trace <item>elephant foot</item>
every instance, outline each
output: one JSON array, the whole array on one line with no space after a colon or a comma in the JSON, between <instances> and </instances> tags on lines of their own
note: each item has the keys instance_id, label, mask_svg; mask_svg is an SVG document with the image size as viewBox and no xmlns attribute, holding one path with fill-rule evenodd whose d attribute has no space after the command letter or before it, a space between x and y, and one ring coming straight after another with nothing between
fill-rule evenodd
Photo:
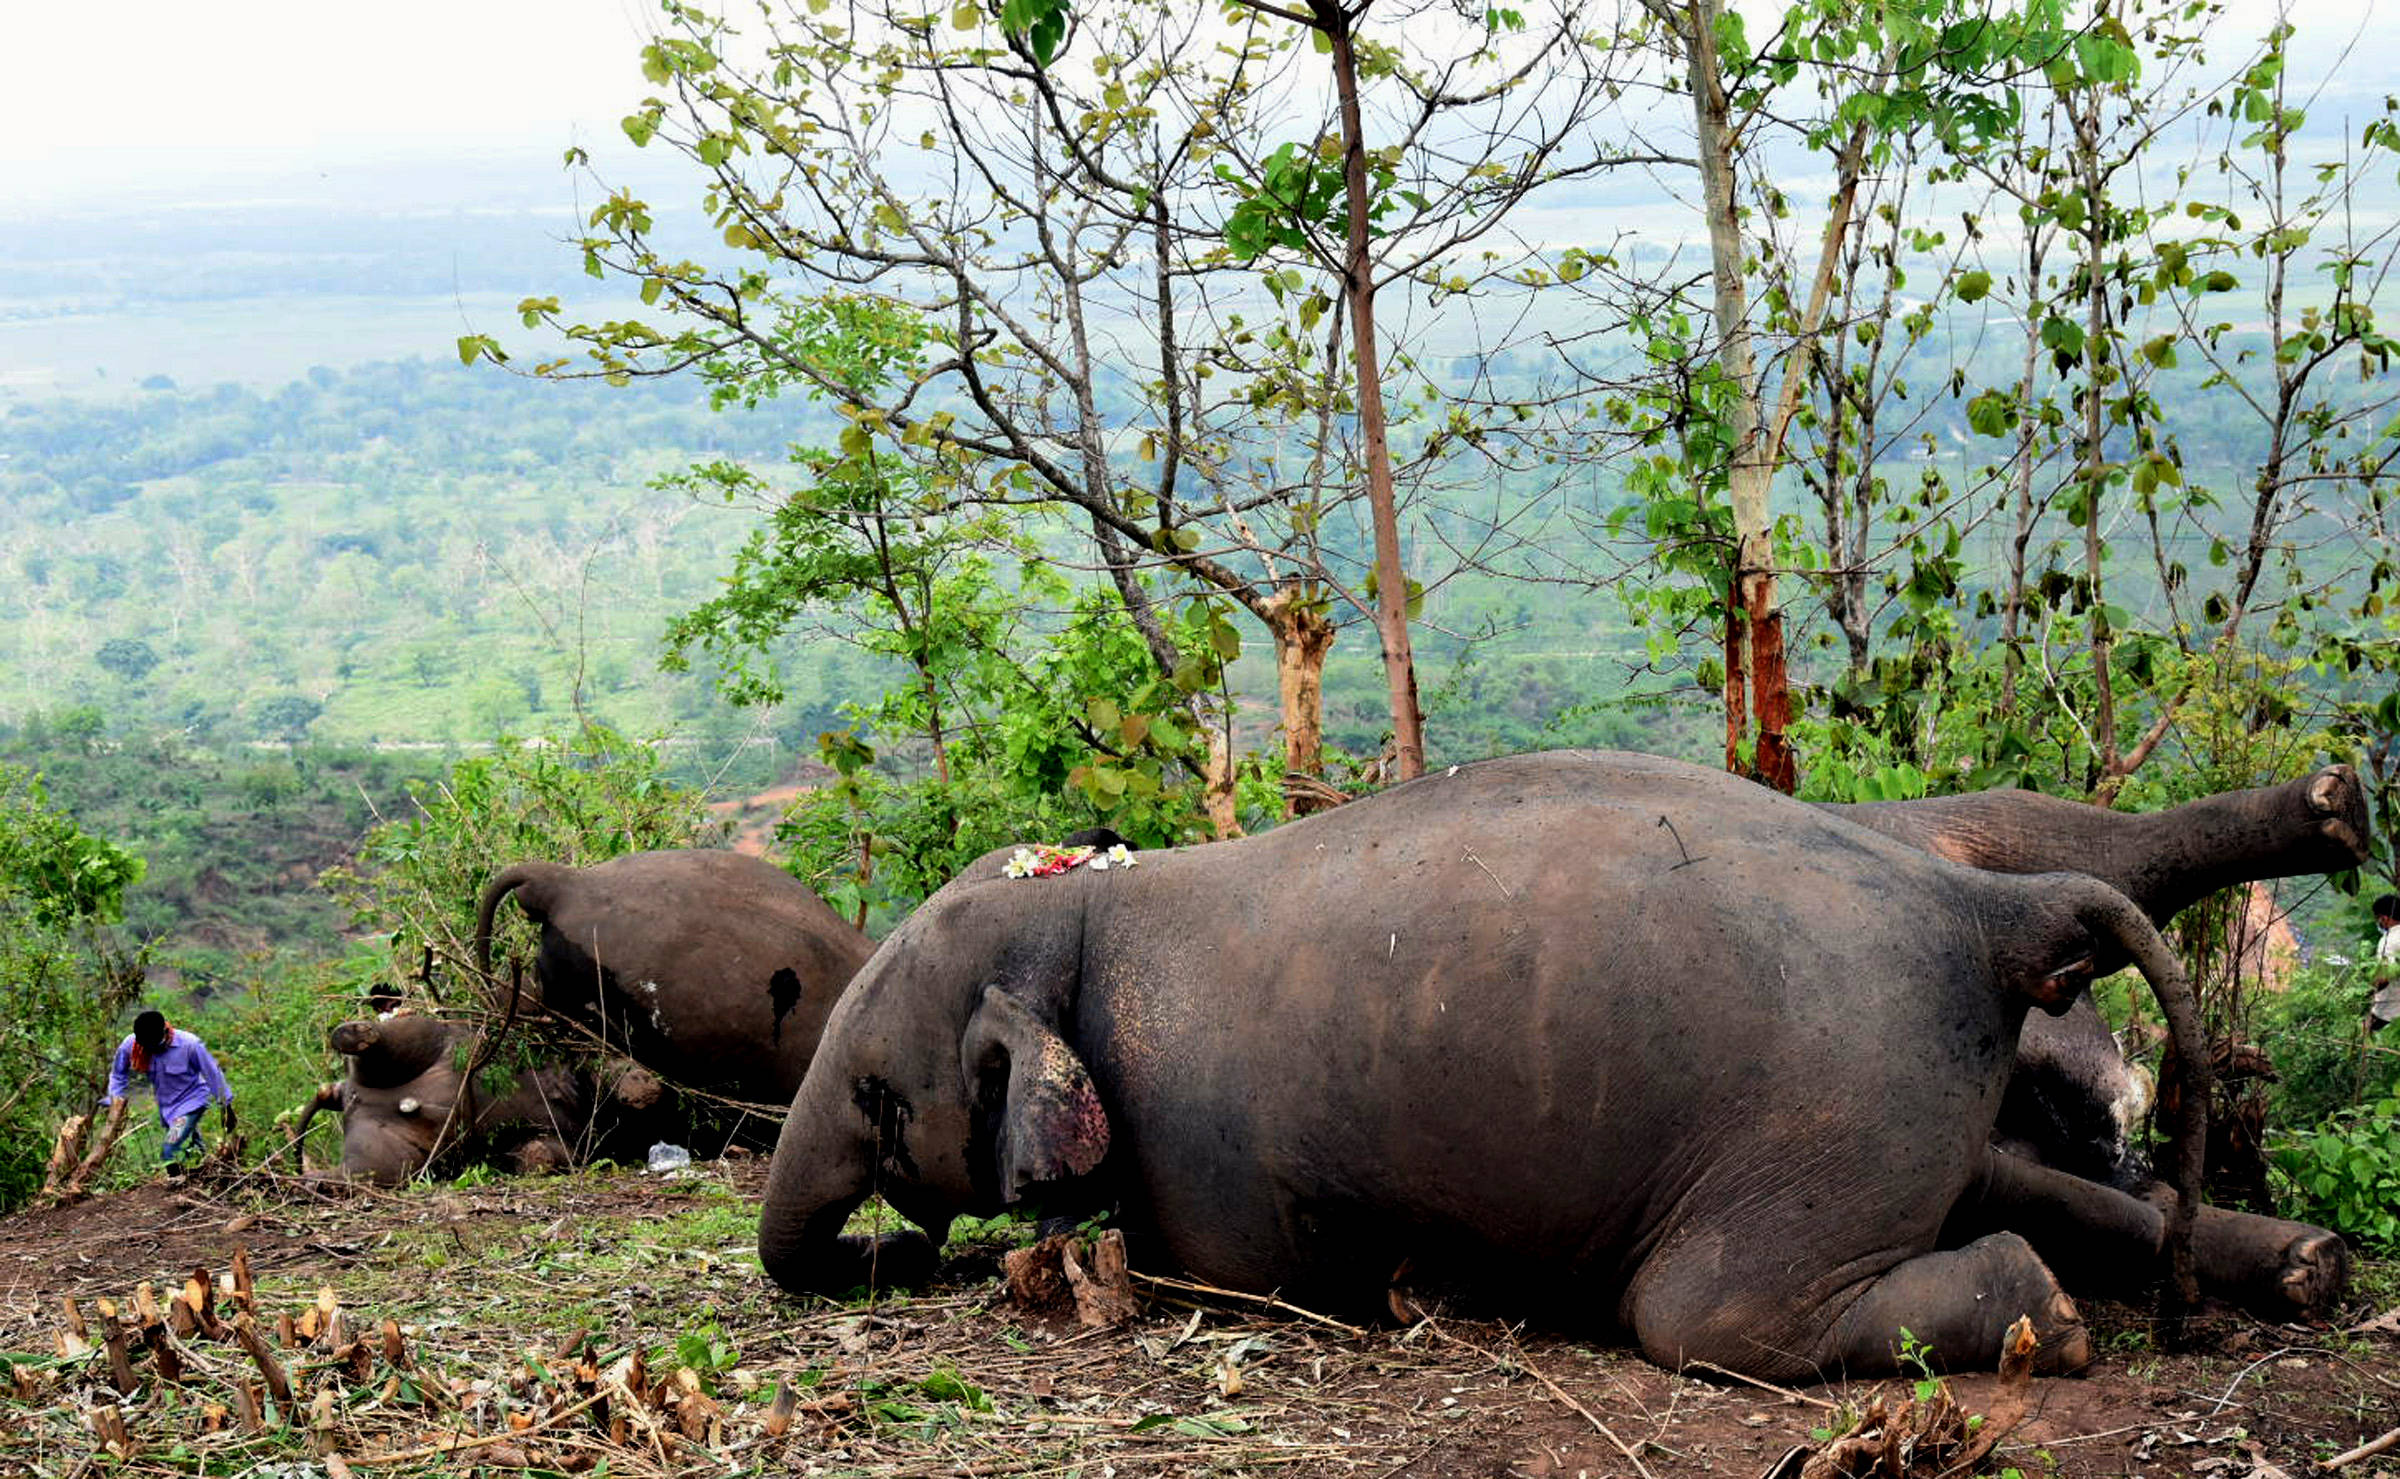
<instances>
[{"instance_id":1,"label":"elephant foot","mask_svg":"<svg viewBox=\"0 0 2400 1479\"><path fill-rule=\"evenodd\" d=\"M2225 1215L2243 1224L2229 1227L2207 1227L2219 1219L2205 1219L2194 1250L2206 1288L2261 1318L2282 1321L2319 1320L2330 1316L2347 1292L2349 1273L2348 1249L2340 1235L2321 1229L2238 1213Z\"/></svg>"},{"instance_id":2,"label":"elephant foot","mask_svg":"<svg viewBox=\"0 0 2400 1479\"><path fill-rule=\"evenodd\" d=\"M2193 1245L2194 1267L2205 1294L2233 1303L2256 1317L2272 1321L2306 1321L2328 1319L2346 1295L2350 1270L2347 1246L2338 1233L2282 1219L2203 1205L2194 1220Z\"/></svg>"},{"instance_id":3,"label":"elephant foot","mask_svg":"<svg viewBox=\"0 0 2400 1479\"><path fill-rule=\"evenodd\" d=\"M2366 840L2369 825L2365 793L2354 769L2346 765L2335 765L2319 772L2309 781L2307 800L2323 835L2362 859L2367 855Z\"/></svg>"},{"instance_id":4,"label":"elephant foot","mask_svg":"<svg viewBox=\"0 0 2400 1479\"><path fill-rule=\"evenodd\" d=\"M2033 1369L2037 1375L2070 1376L2085 1374L2093 1365L2092 1339L2075 1302L2062 1290L2055 1290L2053 1296L2035 1315L2035 1337L2038 1343L2033 1356Z\"/></svg>"}]
</instances>

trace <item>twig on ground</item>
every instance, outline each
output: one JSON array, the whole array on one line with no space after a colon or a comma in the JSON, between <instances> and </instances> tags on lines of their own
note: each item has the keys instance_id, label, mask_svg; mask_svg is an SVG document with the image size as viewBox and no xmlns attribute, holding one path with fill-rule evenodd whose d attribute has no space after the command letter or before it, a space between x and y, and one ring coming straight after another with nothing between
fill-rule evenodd
<instances>
[{"instance_id":1,"label":"twig on ground","mask_svg":"<svg viewBox=\"0 0 2400 1479\"><path fill-rule=\"evenodd\" d=\"M1504 1358L1448 1332L1432 1316L1426 1316L1425 1324L1443 1341L1474 1351L1497 1364L1514 1364L1533 1376L1560 1402L1580 1415L1630 1462L1643 1479L1654 1479L1636 1451L1627 1445L1587 1407L1567 1392L1534 1364L1520 1346L1512 1357Z\"/></svg>"},{"instance_id":2,"label":"twig on ground","mask_svg":"<svg viewBox=\"0 0 2400 1479\"><path fill-rule=\"evenodd\" d=\"M2323 1470L2331 1471L2386 1451L2400 1443L2400 1428L2395 1428L2370 1441L2322 1462L2320 1466Z\"/></svg>"},{"instance_id":3,"label":"twig on ground","mask_svg":"<svg viewBox=\"0 0 2400 1479\"><path fill-rule=\"evenodd\" d=\"M1791 1401L1809 1404L1829 1410L1838 1404L1822 1399L1811 1397L1788 1388L1746 1375L1704 1360L1686 1360L1684 1370L1702 1370L1732 1379L1784 1397Z\"/></svg>"},{"instance_id":4,"label":"twig on ground","mask_svg":"<svg viewBox=\"0 0 2400 1479\"><path fill-rule=\"evenodd\" d=\"M1146 1284L1213 1297L1254 1303L1279 1310L1357 1338L1364 1338L1369 1332L1364 1329L1303 1308L1275 1297L1226 1289L1196 1281L1131 1271L1131 1277Z\"/></svg>"},{"instance_id":5,"label":"twig on ground","mask_svg":"<svg viewBox=\"0 0 2400 1479\"><path fill-rule=\"evenodd\" d=\"M349 1458L351 1466L384 1466L443 1457L466 1450L502 1442L523 1440L578 1414L616 1393L604 1390L596 1392L571 1406L545 1416L522 1430L506 1430L464 1440L432 1444L397 1453L363 1455Z\"/></svg>"},{"instance_id":6,"label":"twig on ground","mask_svg":"<svg viewBox=\"0 0 2400 1479\"><path fill-rule=\"evenodd\" d=\"M2222 1396L2218 1397L2209 1415L2214 1416L2231 1403L2233 1394L2250 1375L2262 1366L2276 1359L2292 1354L2291 1348L2281 1348L2259 1358L2243 1368L2228 1386Z\"/></svg>"}]
</instances>

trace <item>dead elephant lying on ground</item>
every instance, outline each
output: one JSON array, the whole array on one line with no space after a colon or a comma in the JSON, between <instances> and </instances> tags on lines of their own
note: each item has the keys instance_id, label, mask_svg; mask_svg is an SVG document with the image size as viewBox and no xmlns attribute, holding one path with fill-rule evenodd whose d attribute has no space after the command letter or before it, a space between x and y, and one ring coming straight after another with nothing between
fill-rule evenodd
<instances>
[{"instance_id":1,"label":"dead elephant lying on ground","mask_svg":"<svg viewBox=\"0 0 2400 1479\"><path fill-rule=\"evenodd\" d=\"M534 1006L573 1022L610 1052L626 1056L673 1086L739 1104L785 1105L801 1083L831 1004L875 947L790 874L764 859L717 850L663 850L631 854L579 869L540 861L519 862L496 875L481 893L475 941L479 968L489 980L492 930L500 902L511 895L540 930ZM772 1118L746 1126L748 1136L765 1145L773 1134Z\"/></svg>"},{"instance_id":2,"label":"dead elephant lying on ground","mask_svg":"<svg viewBox=\"0 0 2400 1479\"><path fill-rule=\"evenodd\" d=\"M323 1088L308 1112L339 1106L344 1118L343 1174L390 1185L419 1173L437 1147L519 1169L542 1169L600 1156L637 1159L653 1138L670 1140L708 1154L739 1138L767 1144L775 1117L745 1106L786 1104L804 1075L827 1009L873 945L783 870L761 859L721 851L670 850L632 854L586 868L522 861L496 875L479 898L476 963L488 982L494 915L512 893L541 931L534 994L500 1019L508 1030L529 1030L546 1013L571 1025L558 1058L512 1077L486 1070L471 1102L462 1094L466 1066L478 1045L466 1025L422 1016L347 1023L333 1031L334 1048L353 1059L348 1081Z\"/></svg>"},{"instance_id":3,"label":"dead elephant lying on ground","mask_svg":"<svg viewBox=\"0 0 2400 1479\"><path fill-rule=\"evenodd\" d=\"M594 1127L595 1090L589 1076L556 1065L525 1071L503 1090L496 1086L503 1075L486 1070L472 1096L464 1091L476 1034L465 1024L424 1015L407 1014L340 1024L329 1034L332 1049L348 1058L351 1072L342 1083L325 1085L294 1125L297 1141L319 1109L338 1108L342 1127L341 1179L399 1185L424 1170L437 1153L448 1152L463 1160L489 1160L516 1170L552 1169L572 1163L588 1146ZM645 1089L628 1084L625 1091L640 1100Z\"/></svg>"},{"instance_id":4,"label":"dead elephant lying on ground","mask_svg":"<svg viewBox=\"0 0 2400 1479\"><path fill-rule=\"evenodd\" d=\"M2012 1320L2034 1318L2046 1369L2071 1369L2088 1356L2079 1314L2028 1241L2073 1237L2077 1205L1994 1169L1990 1133L2027 1009L2064 1010L2104 950L2139 960L2197 1078L2198 1024L2187 985L2139 908L2083 875L2004 876L1948 862L1718 772L1649 757L1572 751L1469 764L1249 839L1144 855L1138 868L1010 880L996 852L944 887L889 938L838 1003L777 1147L759 1230L762 1266L786 1288L832 1291L922 1277L951 1221L1041 1195L1047 1209L1115 1205L1141 1263L1338 1311L1383 1310L1395 1277L1469 1283L1569 1324L1620 1325L1661 1363L1703 1359L1771 1380L1892 1371L1903 1326L1954 1365L1991 1363ZM862 1241L840 1230L871 1190L923 1230ZM1953 1210L1970 1198L2004 1226L1956 1248L1939 1241ZM2178 1181L2196 1185L2198 1143L2187 1128ZM2145 1260L2176 1261L2166 1225Z\"/></svg>"}]
</instances>

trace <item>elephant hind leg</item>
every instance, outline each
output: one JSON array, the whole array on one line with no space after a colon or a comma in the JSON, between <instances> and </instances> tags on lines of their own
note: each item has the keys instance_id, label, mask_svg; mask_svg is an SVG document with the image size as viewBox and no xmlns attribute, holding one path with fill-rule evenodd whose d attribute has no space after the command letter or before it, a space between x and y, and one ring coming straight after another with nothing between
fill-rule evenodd
<instances>
[{"instance_id":1,"label":"elephant hind leg","mask_svg":"<svg viewBox=\"0 0 2400 1479\"><path fill-rule=\"evenodd\" d=\"M2171 1189L2156 1183L2136 1197L2000 1151L1991 1151L1971 1193L1962 1199L1944 1230L1943 1242L1959 1242L2000 1229L2023 1234L2072 1288L2127 1297L2168 1272L2163 1246ZM2271 1320L2324 1318L2338 1306L2348 1287L2348 1254L2341 1238L2327 1229L2203 1204L2194 1219L2194 1263L2204 1291Z\"/></svg>"},{"instance_id":2,"label":"elephant hind leg","mask_svg":"<svg viewBox=\"0 0 2400 1479\"><path fill-rule=\"evenodd\" d=\"M2077 1308L2024 1238L2000 1232L1955 1250L1921 1254L1837 1289L1796 1287L1783 1256L1747 1258L1736 1268L1712 1257L1700 1268L1647 1267L1627 1301L1632 1330L1647 1355L1670 1368L1697 1359L1768 1379L1824 1379L1889 1375L1900 1371L1901 1331L1906 1330L1935 1364L1963 1370L1992 1369L1998 1362L2005 1333L2020 1317L2031 1316L2038 1342L2035 1370L2052 1375L2088 1365L2091 1345Z\"/></svg>"},{"instance_id":3,"label":"elephant hind leg","mask_svg":"<svg viewBox=\"0 0 2400 1479\"><path fill-rule=\"evenodd\" d=\"M2203 1205L2194 1223L2194 1259L2205 1292L2232 1301L2259 1317L2272 1320L2323 1319L2333 1314L2347 1292L2350 1271L2347 1246L2339 1235L2321 1228L2275 1218Z\"/></svg>"}]
</instances>

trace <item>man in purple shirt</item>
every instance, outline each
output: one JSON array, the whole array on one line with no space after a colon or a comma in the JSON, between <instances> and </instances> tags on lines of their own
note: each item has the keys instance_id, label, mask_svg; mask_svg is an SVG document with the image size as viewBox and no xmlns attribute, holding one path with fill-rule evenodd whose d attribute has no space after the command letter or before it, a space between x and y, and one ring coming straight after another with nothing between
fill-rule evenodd
<instances>
[{"instance_id":1,"label":"man in purple shirt","mask_svg":"<svg viewBox=\"0 0 2400 1479\"><path fill-rule=\"evenodd\" d=\"M235 1124L232 1094L222 1073L203 1041L193 1034L172 1029L161 1012L148 1009L137 1016L132 1033L118 1047L106 1095L111 1106L125 1098L133 1075L146 1075L154 1093L161 1123L166 1133L160 1156L172 1175L179 1174L186 1157L196 1159L204 1149L199 1132L201 1113L211 1100L221 1105L221 1118L229 1133Z\"/></svg>"}]
</instances>

